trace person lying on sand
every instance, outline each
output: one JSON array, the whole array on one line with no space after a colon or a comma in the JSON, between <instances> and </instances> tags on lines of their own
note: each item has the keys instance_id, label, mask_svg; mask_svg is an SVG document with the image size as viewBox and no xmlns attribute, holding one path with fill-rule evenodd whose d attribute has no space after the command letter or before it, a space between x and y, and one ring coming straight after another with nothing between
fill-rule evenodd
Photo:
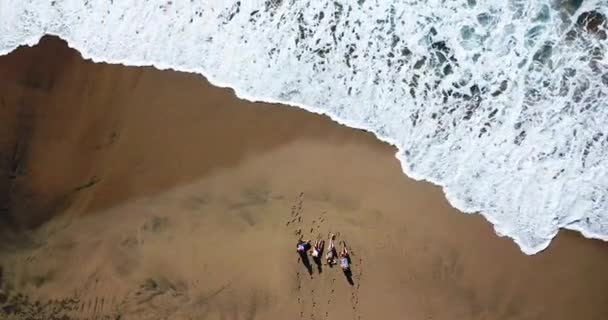
<instances>
[{"instance_id":1,"label":"person lying on sand","mask_svg":"<svg viewBox=\"0 0 608 320\"><path fill-rule=\"evenodd\" d=\"M348 250L344 241L342 241L342 249L340 253L340 265L343 271L347 272L350 268L349 261L349 254Z\"/></svg>"},{"instance_id":2,"label":"person lying on sand","mask_svg":"<svg viewBox=\"0 0 608 320\"><path fill-rule=\"evenodd\" d=\"M334 243L335 237L335 236L333 233L330 238L330 242L328 248L328 250L326 256L326 261L329 266L331 266L335 263L336 251Z\"/></svg>"},{"instance_id":3,"label":"person lying on sand","mask_svg":"<svg viewBox=\"0 0 608 320\"><path fill-rule=\"evenodd\" d=\"M297 244L297 252L301 254L305 254L311 247L310 240L304 241L300 239Z\"/></svg>"},{"instance_id":4,"label":"person lying on sand","mask_svg":"<svg viewBox=\"0 0 608 320\"><path fill-rule=\"evenodd\" d=\"M314 259L320 259L321 255L322 257L322 253L324 246L325 242L326 241L317 239L314 246L311 254Z\"/></svg>"}]
</instances>

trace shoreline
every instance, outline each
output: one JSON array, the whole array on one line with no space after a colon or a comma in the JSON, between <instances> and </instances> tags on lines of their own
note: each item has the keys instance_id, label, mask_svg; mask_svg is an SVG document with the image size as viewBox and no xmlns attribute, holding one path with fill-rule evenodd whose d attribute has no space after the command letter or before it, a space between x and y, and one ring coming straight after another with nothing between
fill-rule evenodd
<instances>
[{"instance_id":1,"label":"shoreline","mask_svg":"<svg viewBox=\"0 0 608 320\"><path fill-rule=\"evenodd\" d=\"M559 233L560 230L569 230L580 233L586 239L608 241L608 235L599 234L577 227L571 223L560 225L551 237L535 247L527 247L519 236L496 231L502 227L500 222L486 213L477 209L471 209L464 205L463 200L451 195L450 190L434 179L416 174L406 168L407 161L400 155L402 151L396 141L388 136L384 136L355 122L344 119L326 110L291 101L285 101L246 94L244 89L215 79L210 73L202 69L191 69L170 65L156 61L141 62L121 59L112 59L105 57L100 58L81 48L86 47L71 39L67 38L59 34L47 33L38 38L34 37L9 51L9 53L23 46L34 46L46 37L56 37L66 42L69 47L79 52L82 57L95 63L113 64L128 67L151 67L163 71L171 71L192 74L217 87L227 89L234 93L236 97L250 102L276 104L282 107L292 107L319 115L327 117L337 124L369 133L382 143L386 143L396 150L394 156L400 163L402 173L408 178L433 184L439 187L450 205L462 213L480 215L493 226L497 237L507 237L516 243L522 252L528 255L534 255L546 249Z\"/></svg>"}]
</instances>

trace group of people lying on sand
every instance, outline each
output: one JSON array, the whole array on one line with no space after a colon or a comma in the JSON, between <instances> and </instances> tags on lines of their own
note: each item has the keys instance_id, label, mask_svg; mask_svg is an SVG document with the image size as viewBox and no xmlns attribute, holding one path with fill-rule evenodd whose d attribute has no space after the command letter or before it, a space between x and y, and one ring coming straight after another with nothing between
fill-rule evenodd
<instances>
[{"instance_id":1,"label":"group of people lying on sand","mask_svg":"<svg viewBox=\"0 0 608 320\"><path fill-rule=\"evenodd\" d=\"M326 264L331 267L339 261L340 266L344 272L348 272L350 269L350 258L348 250L344 241L341 241L342 247L338 256L338 254L334 243L336 235L332 234L329 241L329 245L327 249L326 258ZM311 255L316 263L320 264L325 244L325 240L321 240L317 239L313 247L310 240L305 241L300 239L297 244L297 252L302 255L305 255L312 247Z\"/></svg>"}]
</instances>

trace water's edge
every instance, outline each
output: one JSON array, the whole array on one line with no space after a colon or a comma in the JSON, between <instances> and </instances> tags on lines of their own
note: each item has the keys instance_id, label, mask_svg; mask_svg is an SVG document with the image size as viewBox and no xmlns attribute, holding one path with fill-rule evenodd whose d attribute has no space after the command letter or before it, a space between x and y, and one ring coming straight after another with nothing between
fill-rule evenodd
<instances>
[{"instance_id":1,"label":"water's edge","mask_svg":"<svg viewBox=\"0 0 608 320\"><path fill-rule=\"evenodd\" d=\"M81 44L65 35L47 32L36 37L32 37L23 42L1 52L0 55L6 55L21 46L36 46L45 35L56 36L66 41L69 47L78 51L86 59L98 63L116 64L125 66L142 67L148 66L161 70L171 70L199 75L203 77L216 87L232 89L237 97L246 101L280 104L303 109L307 111L326 116L341 125L370 132L379 140L389 144L397 149L395 156L400 163L405 175L417 181L426 181L441 187L450 205L462 212L470 214L475 213L481 214L484 218L494 226L498 225L500 221L495 221L492 217L473 210L467 210L467 207L444 186L439 182L407 170L406 159L402 157L403 151L396 141L356 122L345 119L327 110L291 101L277 99L248 93L245 89L221 81L202 69L186 69L160 61L133 61L126 59L113 59L101 56L96 56L86 51L86 46ZM534 247L526 247L523 241L516 235L499 233L495 228L497 235L510 237L526 255L533 255L546 249L558 232L553 233L551 238ZM586 238L608 241L608 237L585 230L571 223L559 227L579 232Z\"/></svg>"}]
</instances>

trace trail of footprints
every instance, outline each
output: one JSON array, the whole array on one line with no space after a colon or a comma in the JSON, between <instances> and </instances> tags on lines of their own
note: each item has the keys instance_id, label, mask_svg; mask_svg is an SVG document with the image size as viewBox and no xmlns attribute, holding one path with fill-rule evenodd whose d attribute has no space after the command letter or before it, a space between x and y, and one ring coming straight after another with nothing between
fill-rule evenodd
<instances>
[{"instance_id":1,"label":"trail of footprints","mask_svg":"<svg viewBox=\"0 0 608 320\"><path fill-rule=\"evenodd\" d=\"M319 283L312 283L310 291L303 289L302 272L300 268L296 271L296 286L295 290L298 305L300 306L299 319L322 320L326 320L330 319L330 311L335 295L337 278L342 277L340 273L339 267L333 267L338 270L327 270L328 266L324 265L326 272L330 273L332 277L329 283L327 295L329 298L325 301L318 301L315 292ZM305 235L303 231L304 195L303 192L298 195L296 204L291 207L290 217L284 226L294 228L292 232L296 236L298 240L304 239ZM350 255L356 262L356 272L352 277L355 284L351 289L350 301L352 308L352 318L355 320L361 320L362 318L358 311L359 299L358 293L363 273L362 259L357 257L354 251L350 248ZM324 238L321 232L321 226L326 220L326 212L322 212L320 216L312 220L309 232L311 236L306 239L325 239L326 243L325 250L327 250L328 242L331 232L327 232ZM298 256L297 260L298 266L302 263L301 259ZM340 238L340 232L335 232L336 238ZM319 276L324 281L326 281L325 277ZM339 275L335 275L337 271Z\"/></svg>"},{"instance_id":2,"label":"trail of footprints","mask_svg":"<svg viewBox=\"0 0 608 320\"><path fill-rule=\"evenodd\" d=\"M290 217L291 215L291 220L286 223L286 226L290 226L301 225L302 221L302 215L303 205L304 193L300 193L297 205L292 206ZM302 229L298 227L296 227L295 231L294 229L294 234L299 237L300 240L303 236L302 233Z\"/></svg>"},{"instance_id":3,"label":"trail of footprints","mask_svg":"<svg viewBox=\"0 0 608 320\"><path fill-rule=\"evenodd\" d=\"M358 311L359 300L358 293L363 273L362 259L358 258L358 271L353 277L355 284L354 288L352 289L351 296L351 302L353 313L353 319L356 320L360 320L361 318ZM355 257L354 253L351 253L352 256Z\"/></svg>"}]
</instances>

